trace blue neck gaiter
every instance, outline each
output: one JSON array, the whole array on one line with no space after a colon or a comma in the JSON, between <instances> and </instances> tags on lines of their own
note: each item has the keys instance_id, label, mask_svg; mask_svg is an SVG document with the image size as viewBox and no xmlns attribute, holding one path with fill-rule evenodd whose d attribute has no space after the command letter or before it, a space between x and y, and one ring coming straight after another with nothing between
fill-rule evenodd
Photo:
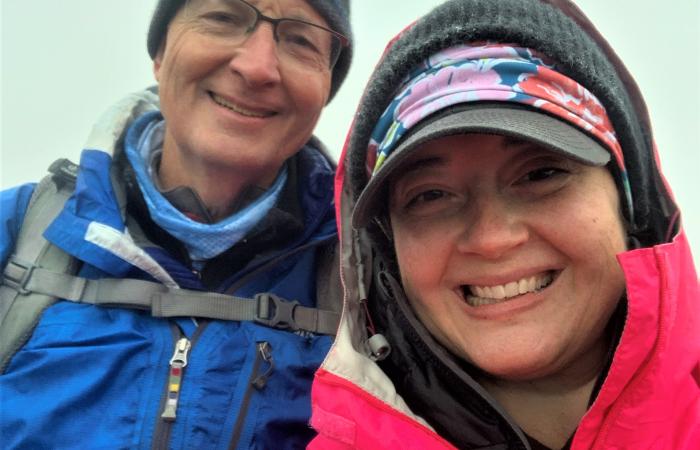
<instances>
[{"instance_id":1,"label":"blue neck gaiter","mask_svg":"<svg viewBox=\"0 0 700 450\"><path fill-rule=\"evenodd\" d=\"M125 142L125 153L135 172L137 180L153 221L184 244L195 266L224 252L241 240L251 229L263 219L275 204L287 180L287 165L283 166L271 187L251 203L222 221L212 224L200 223L189 218L173 206L159 191L154 180L157 176L151 165L153 155L162 150L165 122L159 111L142 116L129 127Z\"/></svg>"}]
</instances>

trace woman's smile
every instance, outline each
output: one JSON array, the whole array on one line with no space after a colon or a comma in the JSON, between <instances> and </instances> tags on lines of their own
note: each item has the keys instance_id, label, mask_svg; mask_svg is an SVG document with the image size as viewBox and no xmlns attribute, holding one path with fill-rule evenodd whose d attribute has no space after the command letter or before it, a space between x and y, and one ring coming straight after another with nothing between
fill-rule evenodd
<instances>
[{"instance_id":1,"label":"woman's smile","mask_svg":"<svg viewBox=\"0 0 700 450\"><path fill-rule=\"evenodd\" d=\"M525 294L538 292L549 286L554 280L556 273L552 271L547 271L531 276L522 278L507 283L488 286L468 285L461 286L461 291L467 304L473 307L478 307L496 304L508 301L520 297Z\"/></svg>"}]
</instances>

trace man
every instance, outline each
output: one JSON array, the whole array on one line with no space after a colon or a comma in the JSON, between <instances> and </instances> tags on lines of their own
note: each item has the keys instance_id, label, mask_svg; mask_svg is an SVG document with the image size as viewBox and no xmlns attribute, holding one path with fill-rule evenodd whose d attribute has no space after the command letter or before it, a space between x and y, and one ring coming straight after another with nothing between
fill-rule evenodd
<instances>
[{"instance_id":1,"label":"man","mask_svg":"<svg viewBox=\"0 0 700 450\"><path fill-rule=\"evenodd\" d=\"M331 251L336 240L332 197L333 167L319 141L310 136L324 105L333 97L347 73L351 56L348 0L159 0L147 37L159 89L131 95L112 109L95 126L77 168L65 163L55 166L53 178L2 192L2 236L0 254L5 272L0 293L0 325L2 353L0 383L0 434L4 448L302 448L311 438L309 394L311 378L329 348L337 317L331 310L341 301L330 293L334 280L325 269L334 265ZM48 244L27 257L44 236Z\"/></svg>"}]
</instances>

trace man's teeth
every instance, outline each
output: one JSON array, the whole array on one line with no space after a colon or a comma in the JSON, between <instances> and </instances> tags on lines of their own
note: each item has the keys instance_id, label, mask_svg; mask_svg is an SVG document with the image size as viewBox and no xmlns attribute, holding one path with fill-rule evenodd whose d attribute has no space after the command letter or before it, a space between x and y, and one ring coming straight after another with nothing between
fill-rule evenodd
<instances>
[{"instance_id":1,"label":"man's teeth","mask_svg":"<svg viewBox=\"0 0 700 450\"><path fill-rule=\"evenodd\" d=\"M553 276L551 272L546 273L526 278L525 278L502 285L488 286L479 286L471 285L467 288L469 292L465 292L467 303L473 306L479 306L499 303L516 296L537 291L549 285L553 281Z\"/></svg>"},{"instance_id":2,"label":"man's teeth","mask_svg":"<svg viewBox=\"0 0 700 450\"><path fill-rule=\"evenodd\" d=\"M243 115L251 117L260 118L268 117L272 115L272 113L264 113L251 111L231 103L216 95L212 94L211 96L214 101L221 106Z\"/></svg>"}]
</instances>

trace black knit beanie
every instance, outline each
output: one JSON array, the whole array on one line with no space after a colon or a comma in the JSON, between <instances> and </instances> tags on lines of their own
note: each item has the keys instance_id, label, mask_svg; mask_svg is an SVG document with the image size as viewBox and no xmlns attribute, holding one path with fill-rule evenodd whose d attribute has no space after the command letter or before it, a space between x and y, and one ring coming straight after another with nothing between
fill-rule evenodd
<instances>
[{"instance_id":1,"label":"black knit beanie","mask_svg":"<svg viewBox=\"0 0 700 450\"><path fill-rule=\"evenodd\" d=\"M350 9L349 0L306 0L327 22L330 28L346 36L349 40L349 45L342 50L333 70L329 100L333 98L348 73L353 53L353 40L350 19ZM170 22L177 12L184 4L186 0L159 0L155 9L148 32L147 41L147 48L152 60L156 56L166 35L168 26Z\"/></svg>"},{"instance_id":2,"label":"black knit beanie","mask_svg":"<svg viewBox=\"0 0 700 450\"><path fill-rule=\"evenodd\" d=\"M450 0L434 9L401 35L376 69L367 86L356 115L346 158L355 201L367 183L365 161L370 135L381 115L393 98L396 90L407 74L424 59L440 50L459 44L486 40L520 45L539 51L554 60L558 71L582 84L604 104L622 148L633 197L635 213L634 223L628 224L628 233L632 239L646 246L663 242L673 213L653 155L652 135L645 119L634 106L642 101L631 94L612 61L616 56L605 51L577 22L549 3L571 4L561 0ZM621 181L614 168L610 168L619 188Z\"/></svg>"}]
</instances>

